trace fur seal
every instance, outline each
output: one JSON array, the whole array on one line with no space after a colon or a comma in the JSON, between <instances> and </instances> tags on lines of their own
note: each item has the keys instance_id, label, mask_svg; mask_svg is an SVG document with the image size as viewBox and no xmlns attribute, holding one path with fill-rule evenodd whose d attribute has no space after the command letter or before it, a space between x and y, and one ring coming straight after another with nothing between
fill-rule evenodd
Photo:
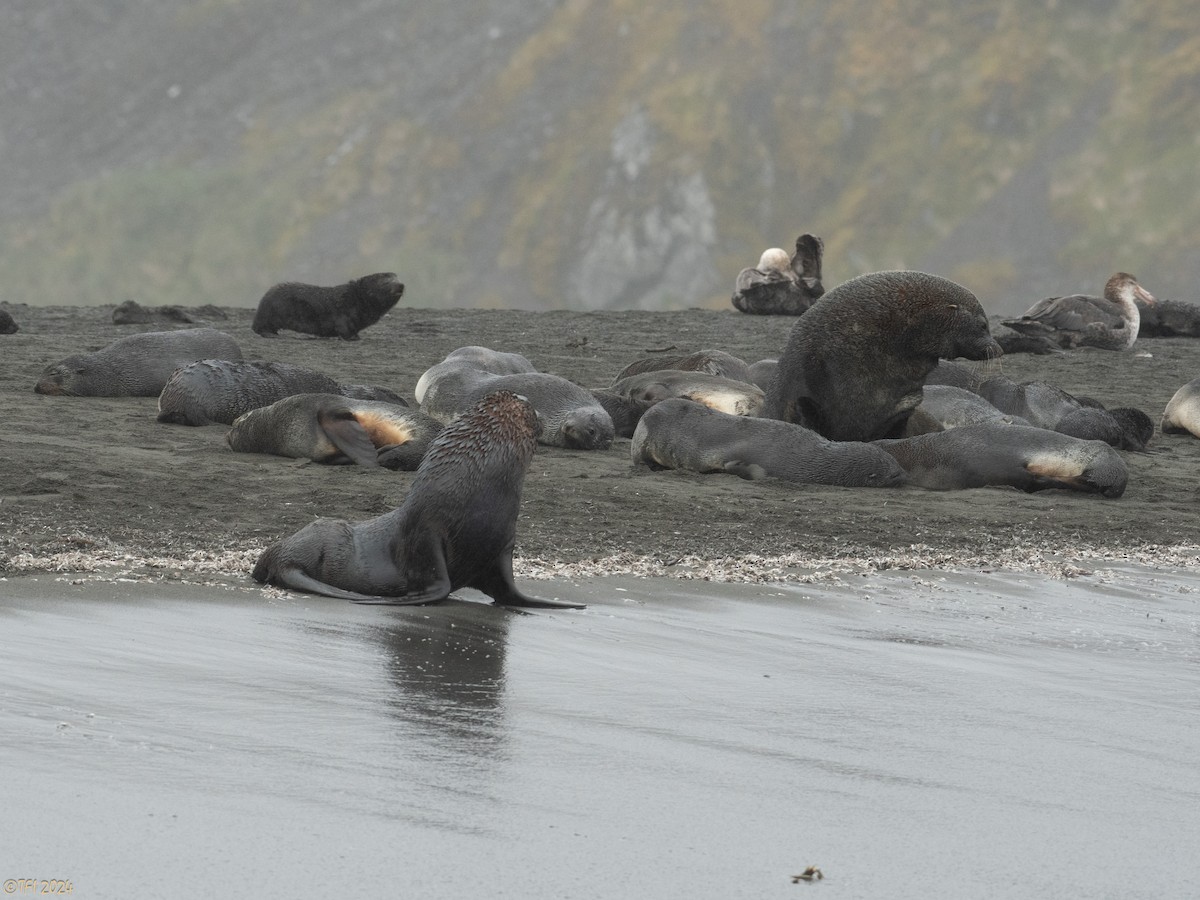
<instances>
[{"instance_id":1,"label":"fur seal","mask_svg":"<svg viewBox=\"0 0 1200 900\"><path fill-rule=\"evenodd\" d=\"M18 332L19 328L12 315L7 310L0 308L0 334L13 334Z\"/></svg>"},{"instance_id":2,"label":"fur seal","mask_svg":"<svg viewBox=\"0 0 1200 900\"><path fill-rule=\"evenodd\" d=\"M1163 434L1189 434L1200 438L1200 376L1181 386L1172 396L1165 407L1160 426Z\"/></svg>"},{"instance_id":3,"label":"fur seal","mask_svg":"<svg viewBox=\"0 0 1200 900\"><path fill-rule=\"evenodd\" d=\"M893 455L907 473L908 483L931 490L952 490L991 486L1011 486L1027 492L1058 488L1098 494L1108 498L1121 497L1127 484L1128 470L1119 453L1104 442L1079 439L1037 427L989 423L980 423L909 438L875 441L875 445Z\"/></svg>"},{"instance_id":4,"label":"fur seal","mask_svg":"<svg viewBox=\"0 0 1200 900\"><path fill-rule=\"evenodd\" d=\"M522 484L535 450L540 422L532 406L510 391L490 393L443 430L431 444L400 507L374 519L354 524L342 520L320 519L264 550L251 573L257 582L367 603L410 605L438 602L464 586L480 590L500 605L579 609L579 604L533 598L522 593L513 581L512 558Z\"/></svg>"},{"instance_id":5,"label":"fur seal","mask_svg":"<svg viewBox=\"0 0 1200 900\"><path fill-rule=\"evenodd\" d=\"M748 382L695 371L659 370L632 375L618 381L610 389L611 393L639 402L657 403L672 397L685 398L733 415L750 416L757 415L763 404L765 394L761 388Z\"/></svg>"},{"instance_id":6,"label":"fur seal","mask_svg":"<svg viewBox=\"0 0 1200 900\"><path fill-rule=\"evenodd\" d=\"M147 308L132 300L126 300L113 310L112 319L113 325L148 324L159 321L189 324L204 324L214 319L225 320L229 317L215 305L205 305L193 310L177 305L169 305Z\"/></svg>"},{"instance_id":7,"label":"fur seal","mask_svg":"<svg viewBox=\"0 0 1200 900\"><path fill-rule=\"evenodd\" d=\"M273 285L260 299L252 325L253 332L265 337L274 337L283 329L324 337L337 337L349 341L358 340L360 331L374 324L397 303L404 291L404 285L398 281L394 272L367 275L340 285L327 287L294 282Z\"/></svg>"},{"instance_id":8,"label":"fur seal","mask_svg":"<svg viewBox=\"0 0 1200 900\"><path fill-rule=\"evenodd\" d=\"M590 391L613 421L615 438L631 438L639 421L646 411L654 405L655 401L637 400L602 389Z\"/></svg>"},{"instance_id":9,"label":"fur seal","mask_svg":"<svg viewBox=\"0 0 1200 900\"><path fill-rule=\"evenodd\" d=\"M1200 337L1200 305L1193 303L1168 299L1157 299L1152 306L1138 299L1140 318L1139 337Z\"/></svg>"},{"instance_id":10,"label":"fur seal","mask_svg":"<svg viewBox=\"0 0 1200 900\"><path fill-rule=\"evenodd\" d=\"M730 473L746 479L775 478L796 483L867 487L889 487L904 484L905 474L892 456L871 444L856 442L832 442L801 426L774 420L730 415L689 400L677 398L661 401L645 413L635 431L631 446L631 460L659 468L682 469L703 473Z\"/></svg>"},{"instance_id":11,"label":"fur seal","mask_svg":"<svg viewBox=\"0 0 1200 900\"><path fill-rule=\"evenodd\" d=\"M787 315L802 315L825 293L821 279L823 240L810 234L803 234L796 239L795 252L791 257L782 248L771 248L764 252L756 267L743 269L737 276L731 302L735 309L748 314Z\"/></svg>"},{"instance_id":12,"label":"fur seal","mask_svg":"<svg viewBox=\"0 0 1200 900\"><path fill-rule=\"evenodd\" d=\"M536 368L527 358L520 354L494 350L481 346L473 345L456 349L447 355L443 361L426 370L419 378L414 391L414 396L418 404L422 404L428 387L445 373L458 371L466 365L494 375L519 374L537 372Z\"/></svg>"},{"instance_id":13,"label":"fur seal","mask_svg":"<svg viewBox=\"0 0 1200 900\"><path fill-rule=\"evenodd\" d=\"M775 379L778 367L778 358L765 358L749 365L748 370L748 378L749 382L756 385L766 393Z\"/></svg>"},{"instance_id":14,"label":"fur seal","mask_svg":"<svg viewBox=\"0 0 1200 900\"><path fill-rule=\"evenodd\" d=\"M254 361L233 361L221 359L202 359L177 369L162 388L159 397L157 421L165 423L199 426L221 423L232 424L237 417L250 410L269 405L291 395L309 393L345 394L349 390L356 398L384 400L403 403L402 399L388 391L360 385L343 386L328 375L285 363Z\"/></svg>"},{"instance_id":15,"label":"fur seal","mask_svg":"<svg viewBox=\"0 0 1200 900\"><path fill-rule=\"evenodd\" d=\"M329 464L356 463L360 465L410 471L418 467L430 443L443 428L441 423L422 413L404 406L386 402L351 399L338 394L306 393L283 398L267 406L249 410L235 420L225 438L233 451L265 453Z\"/></svg>"},{"instance_id":16,"label":"fur seal","mask_svg":"<svg viewBox=\"0 0 1200 900\"><path fill-rule=\"evenodd\" d=\"M1021 417L1008 414L997 408L980 395L964 388L939 384L925 384L921 402L914 414L925 412L944 430L984 422L993 422L997 424L1008 424L1029 425L1030 423ZM915 433L910 429L908 437ZM914 420L910 417L909 424Z\"/></svg>"},{"instance_id":17,"label":"fur seal","mask_svg":"<svg viewBox=\"0 0 1200 900\"><path fill-rule=\"evenodd\" d=\"M907 418L920 403L923 383L940 358L990 359L1003 353L989 333L987 318L977 298L967 289L943 277L912 271L888 271L865 274L845 282L823 296L796 321L760 415L810 427L829 439L841 441L869 440L903 435Z\"/></svg>"},{"instance_id":18,"label":"fur seal","mask_svg":"<svg viewBox=\"0 0 1200 900\"><path fill-rule=\"evenodd\" d=\"M722 350L716 349L709 349L682 356L658 357L646 357L629 364L612 380L614 385L631 376L648 372L668 370L698 372L744 382L750 381L750 368L744 361Z\"/></svg>"},{"instance_id":19,"label":"fur seal","mask_svg":"<svg viewBox=\"0 0 1200 900\"><path fill-rule=\"evenodd\" d=\"M210 328L195 328L182 330L140 333L120 338L92 353L73 355L46 368L33 390L40 394L83 396L157 396L177 368L207 357L219 357L235 361L243 359L241 351L233 337Z\"/></svg>"},{"instance_id":20,"label":"fur seal","mask_svg":"<svg viewBox=\"0 0 1200 900\"><path fill-rule=\"evenodd\" d=\"M1086 440L1100 440L1118 449L1141 452L1145 450L1153 435L1154 427L1152 420L1141 410L1130 407L1109 409L1093 406L1083 406L1064 415L1054 426L1053 430L1059 433Z\"/></svg>"},{"instance_id":21,"label":"fur seal","mask_svg":"<svg viewBox=\"0 0 1200 900\"><path fill-rule=\"evenodd\" d=\"M492 375L470 365L458 365L448 360L447 366L437 379L427 384L421 410L446 424L492 391L511 391L527 399L535 407L543 427L539 440L543 445L584 450L604 450L610 446L615 435L613 420L593 393L562 377L546 373L532 372L507 375Z\"/></svg>"},{"instance_id":22,"label":"fur seal","mask_svg":"<svg viewBox=\"0 0 1200 900\"><path fill-rule=\"evenodd\" d=\"M1135 342L1139 333L1141 316L1138 301L1153 306L1156 299L1140 285L1135 277L1127 273L1117 272L1106 281L1103 298L1078 294L1043 299L1031 307L1019 318L1003 320L1005 326L1024 335L1047 338L1066 350L1086 346L1112 350L1128 350Z\"/></svg>"}]
</instances>

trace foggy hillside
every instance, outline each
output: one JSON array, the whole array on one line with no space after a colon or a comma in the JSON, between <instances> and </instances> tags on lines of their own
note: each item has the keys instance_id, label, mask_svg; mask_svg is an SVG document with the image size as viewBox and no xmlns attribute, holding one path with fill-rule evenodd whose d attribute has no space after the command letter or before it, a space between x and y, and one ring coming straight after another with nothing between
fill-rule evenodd
<instances>
[{"instance_id":1,"label":"foggy hillside","mask_svg":"<svg viewBox=\"0 0 1200 900\"><path fill-rule=\"evenodd\" d=\"M600 309L725 306L737 271L807 230L825 238L827 286L868 270L902 267L926 269L966 283L993 312L1015 312L1046 295L1099 289L1112 271L1130 270L1156 295L1200 301L1200 193L1194 189L1200 154L1200 33L1191 4L1176 0L1048 4L1031 0L847 0L835 5L777 0L642 1L491 0L459 15L452 4L429 2L262 0L10 0L0 8L0 209L0 301L38 303L211 303L252 306L270 284L287 279L332 284L373 271L395 271L408 286L404 305Z\"/></svg>"}]
</instances>

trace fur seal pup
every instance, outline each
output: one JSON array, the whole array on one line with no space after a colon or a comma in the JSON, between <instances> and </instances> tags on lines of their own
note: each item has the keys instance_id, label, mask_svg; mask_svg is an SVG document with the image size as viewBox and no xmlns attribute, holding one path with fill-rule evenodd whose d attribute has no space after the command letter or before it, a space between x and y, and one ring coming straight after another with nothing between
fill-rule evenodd
<instances>
[{"instance_id":1,"label":"fur seal pup","mask_svg":"<svg viewBox=\"0 0 1200 900\"><path fill-rule=\"evenodd\" d=\"M1168 401L1161 419L1160 427L1164 434L1189 434L1200 438L1200 376L1181 386Z\"/></svg>"},{"instance_id":2,"label":"fur seal pup","mask_svg":"<svg viewBox=\"0 0 1200 900\"><path fill-rule=\"evenodd\" d=\"M1027 492L1057 488L1099 494L1107 498L1121 497L1127 484L1128 470L1119 453L1102 441L1082 440L1037 427L989 423L979 423L908 438L875 441L874 445L892 454L907 473L909 483L930 490L952 490L992 486L1011 486Z\"/></svg>"},{"instance_id":3,"label":"fur seal pup","mask_svg":"<svg viewBox=\"0 0 1200 900\"><path fill-rule=\"evenodd\" d=\"M592 394L611 418L614 426L614 436L618 438L631 438L639 421L646 411L654 405L654 401L637 400L605 390L591 390Z\"/></svg>"},{"instance_id":4,"label":"fur seal pup","mask_svg":"<svg viewBox=\"0 0 1200 900\"><path fill-rule=\"evenodd\" d=\"M157 420L164 423L198 426L214 424L232 424L237 417L250 410L269 405L285 397L306 393L346 394L347 389L359 398L404 402L389 391L358 385L343 386L328 375L286 363L255 361L233 361L221 359L202 359L184 366L173 373L160 392Z\"/></svg>"},{"instance_id":5,"label":"fur seal pup","mask_svg":"<svg viewBox=\"0 0 1200 900\"><path fill-rule=\"evenodd\" d=\"M750 382L750 368L744 361L724 351L717 349L709 349L682 356L658 357L646 357L629 364L612 380L614 385L627 377L648 372L668 370L699 372L743 382Z\"/></svg>"},{"instance_id":6,"label":"fur seal pup","mask_svg":"<svg viewBox=\"0 0 1200 900\"><path fill-rule=\"evenodd\" d=\"M324 337L337 337L349 341L358 340L360 331L374 324L398 302L404 291L404 285L398 281L395 273L378 273L364 276L341 285L326 287L294 282L273 285L260 299L251 328L262 337L274 337L283 329Z\"/></svg>"},{"instance_id":7,"label":"fur seal pup","mask_svg":"<svg viewBox=\"0 0 1200 900\"><path fill-rule=\"evenodd\" d=\"M13 334L18 332L19 327L10 313L4 309L0 309L0 334Z\"/></svg>"},{"instance_id":8,"label":"fur seal pup","mask_svg":"<svg viewBox=\"0 0 1200 900\"><path fill-rule=\"evenodd\" d=\"M210 328L195 328L182 330L140 333L120 338L92 353L73 355L46 368L33 390L40 394L82 396L157 396L175 370L197 360L212 356L241 361L243 355L236 341L228 335Z\"/></svg>"},{"instance_id":9,"label":"fur seal pup","mask_svg":"<svg viewBox=\"0 0 1200 900\"><path fill-rule=\"evenodd\" d=\"M617 382L609 389L612 393L637 401L656 403L676 396L695 401L725 413L744 416L757 415L763 404L765 395L762 389L752 383L694 371L659 370L632 375Z\"/></svg>"},{"instance_id":10,"label":"fur seal pup","mask_svg":"<svg viewBox=\"0 0 1200 900\"><path fill-rule=\"evenodd\" d=\"M491 375L468 364L444 371L440 377L428 385L421 406L422 411L445 423L449 422L484 396L494 391L511 391L527 399L534 407L542 423L542 431L539 442L545 445L580 450L604 450L610 446L615 435L613 420L593 393L562 377L546 373L532 372L507 375ZM446 361L453 368L455 361Z\"/></svg>"},{"instance_id":11,"label":"fur seal pup","mask_svg":"<svg viewBox=\"0 0 1200 900\"><path fill-rule=\"evenodd\" d=\"M1064 415L1054 426L1053 430L1059 433L1086 440L1100 440L1118 449L1140 452L1145 450L1154 433L1153 421L1142 411L1132 407L1109 409L1092 406L1082 406Z\"/></svg>"},{"instance_id":12,"label":"fur seal pup","mask_svg":"<svg viewBox=\"0 0 1200 900\"><path fill-rule=\"evenodd\" d=\"M865 274L845 282L823 296L796 321L760 415L810 427L827 438L840 441L868 440L903 435L906 419L920 403L923 383L941 358L990 359L1003 353L989 333L987 318L977 298L967 289L943 277L912 271L888 271Z\"/></svg>"},{"instance_id":13,"label":"fur seal pup","mask_svg":"<svg viewBox=\"0 0 1200 900\"><path fill-rule=\"evenodd\" d=\"M251 573L257 582L367 603L410 605L438 602L464 586L480 590L500 605L579 609L579 604L533 598L522 593L513 581L512 558L522 484L534 453L539 427L538 417L531 405L510 391L490 393L443 430L431 444L400 507L374 519L354 524L342 520L320 519L265 549Z\"/></svg>"},{"instance_id":14,"label":"fur seal pup","mask_svg":"<svg viewBox=\"0 0 1200 900\"><path fill-rule=\"evenodd\" d=\"M419 378L414 391L414 396L418 404L423 403L428 387L445 373L458 371L464 366L469 366L490 374L499 375L530 373L537 371L536 367L523 355L515 353L494 350L480 346L473 345L456 349L447 355L443 361L427 369Z\"/></svg>"},{"instance_id":15,"label":"fur seal pup","mask_svg":"<svg viewBox=\"0 0 1200 900\"><path fill-rule=\"evenodd\" d=\"M801 426L774 420L730 415L689 400L677 398L660 401L644 414L634 433L631 448L632 461L660 468L681 469L702 473L730 473L746 479L775 478L796 483L867 487L889 487L904 484L905 474L892 456L871 444L856 442L832 442Z\"/></svg>"},{"instance_id":16,"label":"fur seal pup","mask_svg":"<svg viewBox=\"0 0 1200 900\"><path fill-rule=\"evenodd\" d=\"M756 267L743 269L737 276L731 302L735 309L748 314L787 315L802 315L825 293L821 279L823 240L810 234L803 234L796 239L795 252L791 257L781 248L771 248L764 252Z\"/></svg>"},{"instance_id":17,"label":"fur seal pup","mask_svg":"<svg viewBox=\"0 0 1200 900\"><path fill-rule=\"evenodd\" d=\"M1003 324L1014 331L1029 336L1043 337L1066 349L1088 346L1112 350L1128 350L1135 342L1139 333L1141 316L1138 301L1153 306L1156 302L1155 298L1139 284L1136 278L1128 273L1117 272L1106 281L1103 298L1078 294L1043 299L1031 307L1019 318L1003 320Z\"/></svg>"},{"instance_id":18,"label":"fur seal pup","mask_svg":"<svg viewBox=\"0 0 1200 900\"><path fill-rule=\"evenodd\" d=\"M227 442L233 451L265 453L329 464L356 463L360 465L410 471L418 467L430 443L443 428L441 423L418 411L388 402L351 399L338 394L306 393L283 398L270 405L246 411L235 420L226 436Z\"/></svg>"}]
</instances>

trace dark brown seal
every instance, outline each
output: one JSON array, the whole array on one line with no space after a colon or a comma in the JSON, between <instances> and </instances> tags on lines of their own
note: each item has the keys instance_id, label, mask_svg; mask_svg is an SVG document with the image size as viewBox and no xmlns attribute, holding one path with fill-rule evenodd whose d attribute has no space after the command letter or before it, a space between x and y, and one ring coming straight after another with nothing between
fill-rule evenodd
<instances>
[{"instance_id":1,"label":"dark brown seal","mask_svg":"<svg viewBox=\"0 0 1200 900\"><path fill-rule=\"evenodd\" d=\"M376 322L397 303L404 291L404 285L398 281L394 273L377 273L356 279L341 285L326 287L294 282L281 283L270 288L259 301L252 327L253 331L264 337L276 337L279 330L284 329L325 337L338 337L344 340L358 340L360 331Z\"/></svg>"},{"instance_id":2,"label":"dark brown seal","mask_svg":"<svg viewBox=\"0 0 1200 900\"><path fill-rule=\"evenodd\" d=\"M13 334L18 332L19 327L12 316L7 310L0 308L0 334Z\"/></svg>"},{"instance_id":3,"label":"dark brown seal","mask_svg":"<svg viewBox=\"0 0 1200 900\"><path fill-rule=\"evenodd\" d=\"M964 287L942 277L914 271L885 271L858 276L825 294L794 324L761 415L803 425L834 441L866 441L902 435L909 415L921 402L923 382L941 358L988 359L1002 352L989 333L987 318L977 298Z\"/></svg>"},{"instance_id":4,"label":"dark brown seal","mask_svg":"<svg viewBox=\"0 0 1200 900\"><path fill-rule=\"evenodd\" d=\"M433 440L400 508L356 525L343 520L321 519L265 549L252 572L255 581L366 603L409 605L438 602L464 586L477 589L505 606L579 608L579 604L528 597L514 585L512 557L522 484L536 447L539 428L537 414L529 403L508 390L491 393L447 427Z\"/></svg>"}]
</instances>

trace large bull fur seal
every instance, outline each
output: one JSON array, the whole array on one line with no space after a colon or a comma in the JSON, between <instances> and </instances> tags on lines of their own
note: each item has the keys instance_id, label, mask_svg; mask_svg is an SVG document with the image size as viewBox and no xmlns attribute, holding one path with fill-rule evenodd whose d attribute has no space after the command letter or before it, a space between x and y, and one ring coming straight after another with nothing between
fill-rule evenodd
<instances>
[{"instance_id":1,"label":"large bull fur seal","mask_svg":"<svg viewBox=\"0 0 1200 900\"><path fill-rule=\"evenodd\" d=\"M394 273L377 273L356 279L341 285L326 287L294 282L281 283L270 288L260 299L252 325L253 332L265 337L274 337L283 329L324 337L337 337L349 341L358 340L360 331L374 324L397 303L405 289Z\"/></svg>"},{"instance_id":2,"label":"large bull fur seal","mask_svg":"<svg viewBox=\"0 0 1200 900\"><path fill-rule=\"evenodd\" d=\"M245 412L235 420L225 438L234 451L264 453L330 464L357 463L366 466L412 471L418 467L430 443L443 428L441 423L414 409L388 402L351 399L338 394L306 393L284 398L270 405Z\"/></svg>"},{"instance_id":3,"label":"large bull fur seal","mask_svg":"<svg viewBox=\"0 0 1200 900\"><path fill-rule=\"evenodd\" d=\"M288 396L305 393L326 393L404 404L402 398L384 389L358 385L342 385L326 374L285 363L256 361L234 361L219 359L202 359L182 367L172 374L159 395L157 421L166 423L199 426L221 423L227 425L249 410L269 405Z\"/></svg>"},{"instance_id":4,"label":"large bull fur seal","mask_svg":"<svg viewBox=\"0 0 1200 900\"><path fill-rule=\"evenodd\" d=\"M979 423L908 438L876 441L875 445L893 455L907 473L910 484L932 490L950 490L994 486L1011 486L1027 492L1057 488L1098 494L1110 498L1121 497L1127 484L1128 470L1119 453L1103 441L1079 439L1037 427L994 423Z\"/></svg>"},{"instance_id":5,"label":"large bull fur seal","mask_svg":"<svg viewBox=\"0 0 1200 900\"><path fill-rule=\"evenodd\" d=\"M356 525L343 520L321 519L265 549L254 568L252 578L263 583L367 603L410 605L437 602L463 587L476 588L506 606L578 608L578 604L528 597L514 585L512 559L522 483L536 446L539 423L532 406L511 392L491 393L445 429L431 445L400 508Z\"/></svg>"},{"instance_id":6,"label":"large bull fur seal","mask_svg":"<svg viewBox=\"0 0 1200 900\"><path fill-rule=\"evenodd\" d=\"M870 444L858 442L832 442L801 426L774 420L730 415L682 398L659 402L644 414L632 438L631 455L633 462L661 468L680 469L703 473L730 473L746 479L775 478L797 483L869 487L890 487L904 483L904 471L888 453Z\"/></svg>"},{"instance_id":7,"label":"large bull fur seal","mask_svg":"<svg viewBox=\"0 0 1200 900\"><path fill-rule=\"evenodd\" d=\"M794 325L761 415L810 427L827 438L840 441L868 440L903 435L907 418L920 403L924 380L942 358L986 359L1002 354L989 332L987 316L971 291L945 278L915 271L886 271L863 275L841 284L818 300Z\"/></svg>"},{"instance_id":8,"label":"large bull fur seal","mask_svg":"<svg viewBox=\"0 0 1200 900\"><path fill-rule=\"evenodd\" d=\"M182 330L140 333L123 337L92 353L71 356L46 368L35 387L35 391L42 394L84 396L157 396L175 370L199 359L217 357L236 361L242 359L241 349L231 336L210 328L195 328Z\"/></svg>"}]
</instances>

